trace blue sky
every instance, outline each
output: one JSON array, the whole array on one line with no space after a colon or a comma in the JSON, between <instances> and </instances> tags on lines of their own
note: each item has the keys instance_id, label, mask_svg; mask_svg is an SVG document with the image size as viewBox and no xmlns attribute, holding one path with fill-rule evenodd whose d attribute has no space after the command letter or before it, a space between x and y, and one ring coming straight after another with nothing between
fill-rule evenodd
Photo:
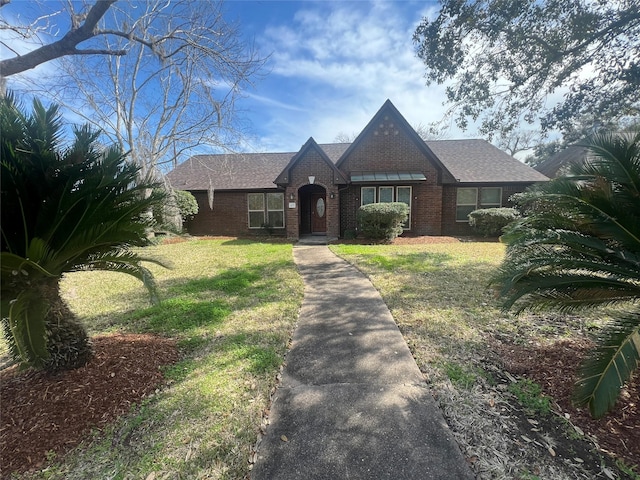
<instances>
[{"instance_id":1,"label":"blue sky","mask_svg":"<svg viewBox=\"0 0 640 480\"><path fill-rule=\"evenodd\" d=\"M267 76L258 82L242 104L254 128L256 148L271 151L296 150L311 136L320 143L332 142L339 133L358 134L388 97L412 125L427 124L443 117L444 87L425 85L423 63L415 56L412 35L421 18L438 10L437 2L409 1L235 1L226 2L230 18L237 18L247 39L252 39L261 53L270 56L266 66ZM469 136L475 132L451 131L452 137Z\"/></svg>"},{"instance_id":2,"label":"blue sky","mask_svg":"<svg viewBox=\"0 0 640 480\"><path fill-rule=\"evenodd\" d=\"M436 85L426 86L422 61L415 56L412 34L422 17L435 15L439 7L436 1L389 1L385 0L317 1L226 0L227 20L239 21L240 31L247 42L252 42L261 55L269 57L261 78L257 79L238 106L243 119L248 123L250 135L246 145L246 151L297 151L311 136L320 143L333 142L339 133L351 135L359 133L386 99L390 99L412 125L425 125L441 119L444 113L444 87ZM55 62L51 62L28 73L42 78L55 74ZM28 10L31 4L26 0L15 0L1 12ZM451 128L448 138L476 137L474 128L464 132ZM57 2L45 1L44 6L51 8Z\"/></svg>"}]
</instances>

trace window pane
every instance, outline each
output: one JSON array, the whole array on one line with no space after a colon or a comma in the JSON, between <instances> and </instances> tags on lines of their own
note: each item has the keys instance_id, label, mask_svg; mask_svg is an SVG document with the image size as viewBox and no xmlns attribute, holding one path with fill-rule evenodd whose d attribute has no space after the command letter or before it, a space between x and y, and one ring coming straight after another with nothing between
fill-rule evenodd
<instances>
[{"instance_id":1,"label":"window pane","mask_svg":"<svg viewBox=\"0 0 640 480\"><path fill-rule=\"evenodd\" d=\"M284 210L284 193L267 193L267 206L268 210Z\"/></svg>"},{"instance_id":2,"label":"window pane","mask_svg":"<svg viewBox=\"0 0 640 480\"><path fill-rule=\"evenodd\" d=\"M262 211L257 211L255 212L249 212L249 228L261 228L264 222L264 212Z\"/></svg>"},{"instance_id":3,"label":"window pane","mask_svg":"<svg viewBox=\"0 0 640 480\"><path fill-rule=\"evenodd\" d=\"M278 228L284 228L284 211L268 211L268 223L271 227Z\"/></svg>"},{"instance_id":4,"label":"window pane","mask_svg":"<svg viewBox=\"0 0 640 480\"><path fill-rule=\"evenodd\" d=\"M248 207L250 211L257 210L264 210L264 195L261 193L249 193L248 196Z\"/></svg>"},{"instance_id":5,"label":"window pane","mask_svg":"<svg viewBox=\"0 0 640 480\"><path fill-rule=\"evenodd\" d=\"M364 205L374 203L376 202L376 188L374 187L362 187L361 190L361 204Z\"/></svg>"},{"instance_id":6,"label":"window pane","mask_svg":"<svg viewBox=\"0 0 640 480\"><path fill-rule=\"evenodd\" d=\"M411 205L411 187L397 187L397 202L402 202Z\"/></svg>"},{"instance_id":7,"label":"window pane","mask_svg":"<svg viewBox=\"0 0 640 480\"><path fill-rule=\"evenodd\" d=\"M490 205L501 205L501 187L492 187L490 188L482 188L480 192L481 199L480 204L483 205L489 204Z\"/></svg>"},{"instance_id":8,"label":"window pane","mask_svg":"<svg viewBox=\"0 0 640 480\"><path fill-rule=\"evenodd\" d=\"M475 206L458 206L456 210L456 221L461 221L468 222L468 214L477 209L476 208Z\"/></svg>"},{"instance_id":9,"label":"window pane","mask_svg":"<svg viewBox=\"0 0 640 480\"><path fill-rule=\"evenodd\" d=\"M380 187L379 190L379 202L384 203L394 202L393 201L393 192L394 188L392 187Z\"/></svg>"},{"instance_id":10,"label":"window pane","mask_svg":"<svg viewBox=\"0 0 640 480\"><path fill-rule=\"evenodd\" d=\"M477 193L477 188L457 188L457 205L476 205Z\"/></svg>"},{"instance_id":11,"label":"window pane","mask_svg":"<svg viewBox=\"0 0 640 480\"><path fill-rule=\"evenodd\" d=\"M409 213L406 221L403 225L403 230L410 230L411 222L411 187L407 186L402 187L397 187L396 192L396 201L399 202L406 203L409 207Z\"/></svg>"}]
</instances>

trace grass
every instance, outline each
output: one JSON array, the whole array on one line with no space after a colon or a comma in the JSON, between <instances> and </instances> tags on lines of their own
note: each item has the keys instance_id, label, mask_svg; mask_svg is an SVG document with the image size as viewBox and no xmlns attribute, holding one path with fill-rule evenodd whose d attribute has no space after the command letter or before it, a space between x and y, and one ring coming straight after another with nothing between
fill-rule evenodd
<instances>
[{"instance_id":1,"label":"grass","mask_svg":"<svg viewBox=\"0 0 640 480\"><path fill-rule=\"evenodd\" d=\"M172 385L133 410L129 416L102 433L98 433L58 463L54 463L33 478L47 479L126 478L194 478L238 479L248 477L250 454L280 366L302 301L302 283L293 263L291 245L262 243L249 241L196 240L147 248L144 253L171 261L172 269L152 266L163 299L159 305L150 306L145 289L136 280L120 274L100 272L69 274L63 281L63 294L92 334L111 332L146 332L175 337L183 353L182 360L164 371Z\"/></svg>"},{"instance_id":2,"label":"grass","mask_svg":"<svg viewBox=\"0 0 640 480\"><path fill-rule=\"evenodd\" d=\"M545 415L551 413L551 408L550 399L542 394L542 391L540 385L528 379L522 379L509 386L509 390L518 400L523 407L533 414L541 414Z\"/></svg>"},{"instance_id":3,"label":"grass","mask_svg":"<svg viewBox=\"0 0 640 480\"><path fill-rule=\"evenodd\" d=\"M483 478L568 478L569 473L558 463L548 462L537 450L525 455L518 424L507 414L498 414L512 410L505 400L506 396L517 398L524 406L537 412L549 411L549 399L540 395L532 382L519 382L510 388L492 375L498 371L487 356L493 339L524 344L543 344L598 329L608 318L602 311L586 312L580 316L549 314L523 314L517 317L502 311L489 281L504 257L504 244L489 242L408 245L332 245L332 250L365 273L380 292L404 336L420 368L424 373L450 427L465 454L476 461L476 468ZM521 475L528 471L541 472L538 477Z\"/></svg>"},{"instance_id":4,"label":"grass","mask_svg":"<svg viewBox=\"0 0 640 480\"><path fill-rule=\"evenodd\" d=\"M524 343L544 338L569 336L572 332L596 327L603 321L597 314L575 317L567 316L558 322L547 317L524 314L518 317L502 311L494 291L489 285L489 281L504 257L504 245L490 242L462 243L408 245L335 245L331 247L334 252L356 266L370 278L383 297L411 348L421 368L426 369L436 365L443 374L455 380L462 376L472 376L461 383L469 383L477 373L474 363L477 353L485 350L488 335Z\"/></svg>"},{"instance_id":5,"label":"grass","mask_svg":"<svg viewBox=\"0 0 640 480\"><path fill-rule=\"evenodd\" d=\"M106 432L102 432L35 478L54 479L114 478L195 478L238 479L247 477L250 448L253 443L302 300L302 284L293 264L290 245L243 241L199 240L150 248L145 252L174 262L171 270L153 266L163 300L159 306L149 306L145 290L138 282L123 275L104 273L84 273L69 275L63 282L64 295L93 334L108 332L150 332L175 337L184 353L183 360L165 370L172 386L151 398ZM496 242L413 245L334 245L329 248L367 274L386 301L418 363L437 392L445 415L451 421L451 408L470 413L488 411L487 401L494 398L474 396L479 385L489 379L479 359L486 353L487 337L506 338L524 343L552 337L561 338L576 330L594 330L604 319L593 317L563 317L561 321L529 315L517 317L502 312L488 281L504 256L504 247ZM514 444L491 419L465 426L454 419L450 425L456 434L467 429L475 438L495 436L501 447L479 445L481 462L491 457L491 449L507 452ZM505 478L532 465L512 455L494 455L502 465L482 465L489 478ZM439 388L444 381L456 388ZM537 398L529 391L524 398ZM551 475L542 478L563 478Z\"/></svg>"}]
</instances>

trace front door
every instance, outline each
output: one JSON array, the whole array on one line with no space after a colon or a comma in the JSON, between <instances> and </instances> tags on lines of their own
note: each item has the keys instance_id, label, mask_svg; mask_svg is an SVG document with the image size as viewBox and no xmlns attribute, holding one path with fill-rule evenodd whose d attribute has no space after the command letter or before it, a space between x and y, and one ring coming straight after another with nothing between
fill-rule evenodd
<instances>
[{"instance_id":1,"label":"front door","mask_svg":"<svg viewBox=\"0 0 640 480\"><path fill-rule=\"evenodd\" d=\"M314 193L311 197L311 226L312 234L326 234L326 197L325 193Z\"/></svg>"}]
</instances>

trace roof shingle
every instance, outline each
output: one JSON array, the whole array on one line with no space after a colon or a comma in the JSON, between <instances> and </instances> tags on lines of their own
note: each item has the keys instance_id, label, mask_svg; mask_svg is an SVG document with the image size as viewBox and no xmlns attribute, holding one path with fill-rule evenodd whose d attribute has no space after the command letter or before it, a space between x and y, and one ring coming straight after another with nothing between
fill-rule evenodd
<instances>
[{"instance_id":1,"label":"roof shingle","mask_svg":"<svg viewBox=\"0 0 640 480\"><path fill-rule=\"evenodd\" d=\"M480 139L463 139L461 140L445 140L427 141L426 143L451 173L456 180L462 183L502 183L547 181L547 177L521 162L484 140Z\"/></svg>"},{"instance_id":2,"label":"roof shingle","mask_svg":"<svg viewBox=\"0 0 640 480\"><path fill-rule=\"evenodd\" d=\"M168 174L168 178L174 188L182 190L207 190L211 187L218 190L273 189L278 188L273 182L292 159L296 152L285 153L252 153L201 155L196 155L179 165ZM484 140L478 139L465 139L461 140L444 140L426 141L427 145L459 183L510 183L547 181L547 177L505 153ZM319 145L333 163L337 162L350 145L346 143Z\"/></svg>"}]
</instances>

